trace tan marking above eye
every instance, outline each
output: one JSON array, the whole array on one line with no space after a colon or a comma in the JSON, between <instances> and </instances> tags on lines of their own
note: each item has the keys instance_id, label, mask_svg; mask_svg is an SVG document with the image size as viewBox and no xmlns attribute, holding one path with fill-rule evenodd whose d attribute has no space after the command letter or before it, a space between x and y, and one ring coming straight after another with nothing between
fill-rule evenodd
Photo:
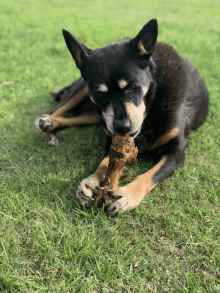
<instances>
[{"instance_id":1,"label":"tan marking above eye","mask_svg":"<svg viewBox=\"0 0 220 293\"><path fill-rule=\"evenodd\" d=\"M124 89L128 84L128 82L126 80L122 79L118 81L118 84L121 89Z\"/></svg>"},{"instance_id":2,"label":"tan marking above eye","mask_svg":"<svg viewBox=\"0 0 220 293\"><path fill-rule=\"evenodd\" d=\"M99 85L97 90L104 93L107 92L108 92L108 88L106 84L101 84Z\"/></svg>"}]
</instances>

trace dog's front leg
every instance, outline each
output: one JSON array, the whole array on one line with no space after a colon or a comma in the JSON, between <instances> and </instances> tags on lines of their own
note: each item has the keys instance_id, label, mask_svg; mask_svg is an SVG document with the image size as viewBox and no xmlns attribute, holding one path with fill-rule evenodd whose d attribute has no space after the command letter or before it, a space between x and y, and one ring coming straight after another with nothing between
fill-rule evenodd
<instances>
[{"instance_id":1,"label":"dog's front leg","mask_svg":"<svg viewBox=\"0 0 220 293\"><path fill-rule=\"evenodd\" d=\"M120 187L112 192L110 191L111 195L119 199L112 203L108 207L108 211L109 215L113 217L119 213L123 213L126 211L131 210L140 204L144 197L149 194L149 193L155 186L161 182L166 178L172 174L177 167L183 164L184 159L184 155L182 153L179 159L174 154L172 155L162 157L156 165L147 172L141 175L136 177L133 181L124 187Z\"/></svg>"},{"instance_id":2,"label":"dog's front leg","mask_svg":"<svg viewBox=\"0 0 220 293\"><path fill-rule=\"evenodd\" d=\"M83 180L82 181L78 187L78 191L77 189L76 194L78 200L81 205L89 206L89 202L94 199L92 198L97 189L100 189L100 184L105 178L109 162L109 156L106 156L102 161L95 173L91 175L87 178Z\"/></svg>"}]
</instances>

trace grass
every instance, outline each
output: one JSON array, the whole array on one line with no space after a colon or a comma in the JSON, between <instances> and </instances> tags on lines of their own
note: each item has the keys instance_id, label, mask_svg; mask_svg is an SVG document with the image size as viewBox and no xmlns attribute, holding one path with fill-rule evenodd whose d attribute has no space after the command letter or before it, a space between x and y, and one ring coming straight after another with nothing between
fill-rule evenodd
<instances>
[{"instance_id":1,"label":"grass","mask_svg":"<svg viewBox=\"0 0 220 293\"><path fill-rule=\"evenodd\" d=\"M219 24L220 6L217 0L206 1L202 0L134 1L113 0L109 1L60 1L56 0L44 1L9 0L1 3L0 32L1 46L0 57L2 69L0 73L0 262L0 292L173 292L220 292L220 147L220 106L219 102L220 62ZM195 133L191 135L184 168L177 170L174 175L159 186L135 210L112 219L107 216L103 209L81 209L73 195L80 181L94 171L100 160L104 143L101 130L98 126L70 129L59 133L60 147L51 149L41 138L33 124L34 119L55 105L48 93L52 88L64 86L79 76L61 35L61 28L68 29L91 48L102 46L128 35L135 36L145 23L152 18L157 18L159 23L159 40L172 44L181 55L190 59L204 79L210 92L210 111L206 123ZM136 175L147 169L143 161L138 161L124 173Z\"/></svg>"}]
</instances>

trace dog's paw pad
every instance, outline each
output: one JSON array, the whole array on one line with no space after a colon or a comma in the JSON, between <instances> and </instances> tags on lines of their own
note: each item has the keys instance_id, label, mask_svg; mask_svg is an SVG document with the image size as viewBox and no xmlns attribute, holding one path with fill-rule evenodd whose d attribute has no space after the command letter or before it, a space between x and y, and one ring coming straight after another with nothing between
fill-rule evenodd
<instances>
[{"instance_id":1,"label":"dog's paw pad","mask_svg":"<svg viewBox=\"0 0 220 293\"><path fill-rule=\"evenodd\" d=\"M34 125L35 123L37 129L41 132L44 131L48 131L53 125L53 121L49 115L41 115L41 116L37 118L34 122Z\"/></svg>"}]
</instances>

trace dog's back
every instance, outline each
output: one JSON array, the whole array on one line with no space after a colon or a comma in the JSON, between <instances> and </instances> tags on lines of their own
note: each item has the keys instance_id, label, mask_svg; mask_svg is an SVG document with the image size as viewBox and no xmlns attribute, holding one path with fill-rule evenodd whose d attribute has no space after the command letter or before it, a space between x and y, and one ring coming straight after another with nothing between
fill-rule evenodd
<instances>
[{"instance_id":1,"label":"dog's back","mask_svg":"<svg viewBox=\"0 0 220 293\"><path fill-rule=\"evenodd\" d=\"M208 91L202 79L196 70L192 65L188 59L184 58L183 57L182 61L187 78L187 82L185 100L185 114L187 118L187 126L190 127L189 131L194 130L195 130L204 122L206 117L208 113Z\"/></svg>"}]
</instances>

